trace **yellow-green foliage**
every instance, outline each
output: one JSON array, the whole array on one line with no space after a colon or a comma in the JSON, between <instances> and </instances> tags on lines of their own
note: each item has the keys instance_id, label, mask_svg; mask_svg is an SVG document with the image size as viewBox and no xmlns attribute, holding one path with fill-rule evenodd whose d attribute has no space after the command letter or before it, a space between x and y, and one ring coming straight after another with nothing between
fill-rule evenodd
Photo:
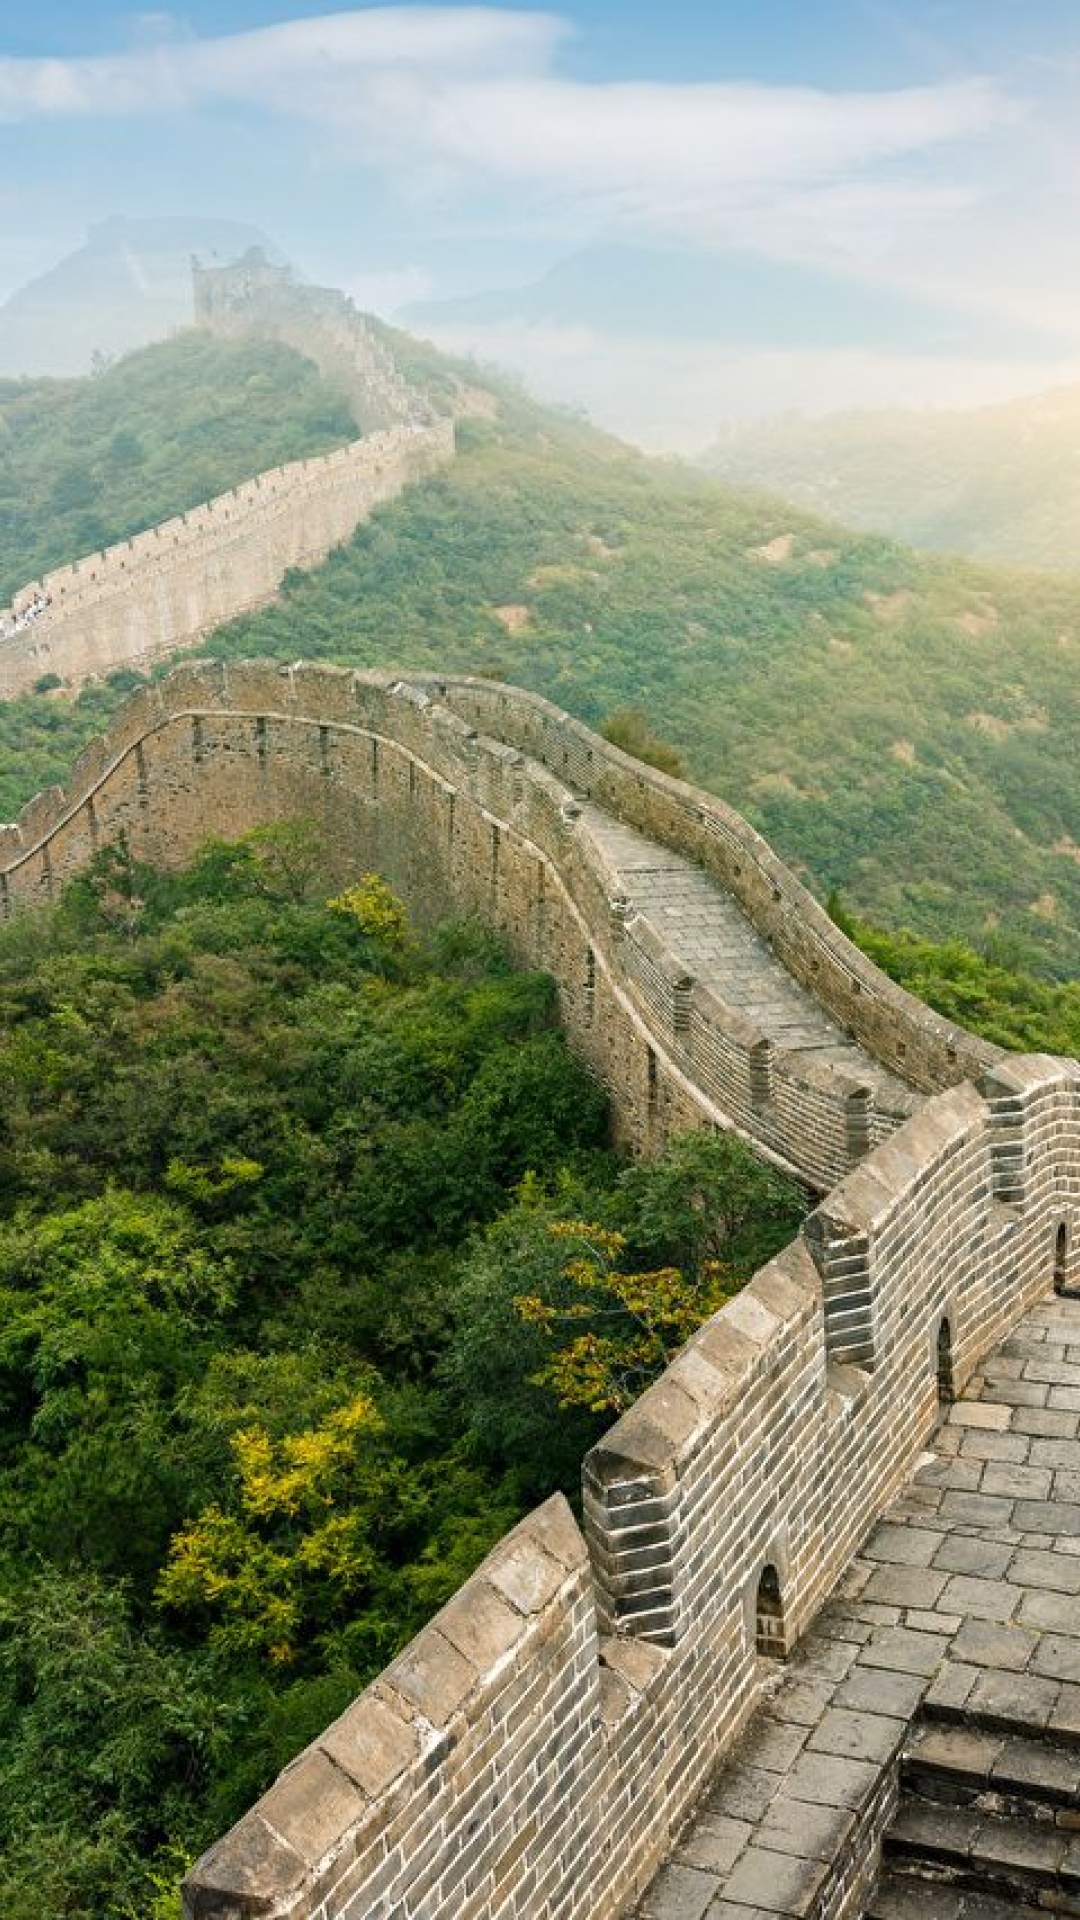
<instances>
[{"instance_id":1,"label":"yellow-green foliage","mask_svg":"<svg viewBox=\"0 0 1080 1920\"><path fill-rule=\"evenodd\" d=\"M659 1374L692 1333L736 1291L739 1283L731 1269L718 1260L706 1260L690 1275L673 1266L645 1272L622 1270L627 1237L593 1222L553 1222L548 1231L574 1251L561 1270L561 1279L570 1283L571 1297L559 1304L537 1295L520 1296L515 1304L524 1322L538 1328L554 1348L551 1356L532 1378L552 1389L562 1407L582 1407L595 1414L621 1414Z\"/></svg>"},{"instance_id":2,"label":"yellow-green foliage","mask_svg":"<svg viewBox=\"0 0 1080 1920\"><path fill-rule=\"evenodd\" d=\"M407 918L403 906L380 876L369 872L361 876L360 880L344 892L328 901L328 910L349 919L367 936L385 947L403 949L407 940Z\"/></svg>"},{"instance_id":3,"label":"yellow-green foliage","mask_svg":"<svg viewBox=\"0 0 1080 1920\"><path fill-rule=\"evenodd\" d=\"M164 1608L205 1616L209 1622L208 1643L231 1652L262 1654L281 1666L295 1661L300 1636L307 1638L365 1591L377 1569L379 1520L388 1509L399 1514L410 1505L410 1479L405 1462L388 1457L382 1442L387 1428L370 1394L361 1391L330 1411L319 1424L275 1439L263 1426L246 1427L232 1437L234 1492L228 1506L214 1501L173 1537L156 1592Z\"/></svg>"}]
</instances>

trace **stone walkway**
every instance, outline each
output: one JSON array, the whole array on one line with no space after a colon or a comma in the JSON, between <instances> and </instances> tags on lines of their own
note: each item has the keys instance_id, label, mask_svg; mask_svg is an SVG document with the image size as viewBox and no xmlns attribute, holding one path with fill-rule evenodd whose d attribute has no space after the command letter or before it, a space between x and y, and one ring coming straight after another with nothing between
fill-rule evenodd
<instances>
[{"instance_id":1,"label":"stone walkway","mask_svg":"<svg viewBox=\"0 0 1080 1920\"><path fill-rule=\"evenodd\" d=\"M832 1021L815 999L791 978L730 895L696 864L646 839L592 802L581 801L582 820L599 843L608 861L619 874L623 893L655 926L693 976L709 986L727 1005L758 1025L778 1046L852 1073L860 1082L903 1102L908 1088Z\"/></svg>"},{"instance_id":2,"label":"stone walkway","mask_svg":"<svg viewBox=\"0 0 1080 1920\"><path fill-rule=\"evenodd\" d=\"M888 1872L866 1911L880 1920L990 1920L1035 1909L1080 1913L1080 1299L1052 1299L1031 1312L951 1410L914 1482L873 1533L836 1596L796 1651L638 1910L641 1920L744 1920L833 1913L842 1892L842 1859L859 1850L858 1832L890 1825ZM903 1779L929 1785L930 1799L906 1797L896 1820L897 1762ZM970 1891L1005 1887L1005 1898Z\"/></svg>"}]
</instances>

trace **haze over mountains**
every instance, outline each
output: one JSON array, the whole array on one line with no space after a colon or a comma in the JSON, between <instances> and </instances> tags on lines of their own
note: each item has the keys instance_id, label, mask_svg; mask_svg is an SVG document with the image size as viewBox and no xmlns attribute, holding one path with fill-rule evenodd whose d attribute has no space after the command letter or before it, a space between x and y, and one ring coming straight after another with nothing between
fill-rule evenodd
<instances>
[{"instance_id":1,"label":"haze over mountains","mask_svg":"<svg viewBox=\"0 0 1080 1920\"><path fill-rule=\"evenodd\" d=\"M0 308L0 375L80 375L89 372L95 355L109 359L161 338L191 321L191 257L234 259L252 245L261 245L274 259L282 256L259 229L235 221L208 217L136 219L112 217L90 227L85 244L12 294Z\"/></svg>"},{"instance_id":2,"label":"haze over mountains","mask_svg":"<svg viewBox=\"0 0 1080 1920\"><path fill-rule=\"evenodd\" d=\"M458 457L445 475L410 488L316 572L288 580L279 604L218 632L207 644L212 653L493 672L542 691L594 724L617 709L636 705L685 755L691 777L721 793L757 823L822 894L838 886L858 910L886 924L994 943L1059 973L1080 970L1080 779L1077 762L1080 583L932 557L642 454L489 378L491 417L461 423ZM220 429L222 398L236 371L216 361L223 344L184 334L86 384L94 405L80 403L82 491L94 486L95 540L125 532L131 505L110 476L131 457L125 426L147 441L150 374L159 382L154 434L185 470ZM39 786L64 775L79 746L121 700L119 686L71 702L48 692L8 705L0 717L0 807L9 814ZM56 497L52 445L77 397L46 392L7 411L28 498L37 461L42 513ZM389 330L386 339L413 381L425 384L436 407L449 382L444 355ZM274 458L290 454L291 436L334 421L332 397L311 393L315 412L290 419ZM184 432L166 436L166 415L183 408Z\"/></svg>"},{"instance_id":3,"label":"haze over mountains","mask_svg":"<svg viewBox=\"0 0 1080 1920\"><path fill-rule=\"evenodd\" d=\"M362 307L372 305L445 349L509 368L542 400L581 407L600 426L651 450L696 456L723 424L807 408L816 415L851 406L942 406L961 398L980 405L1039 390L1080 370L1080 359L1059 326L1032 314L973 312L949 294L879 282L825 251L821 259L775 258L736 244L717 249L598 237L530 276L507 246L500 286L486 252L463 246L457 268L436 282L459 290L436 297L406 297L427 275L409 266L344 275ZM230 260L257 244L278 261L285 255L258 227L210 215L111 219L93 224L83 245L10 295L0 307L0 376L84 374L101 361L162 338L190 321L190 258Z\"/></svg>"},{"instance_id":4,"label":"haze over mountains","mask_svg":"<svg viewBox=\"0 0 1080 1920\"><path fill-rule=\"evenodd\" d=\"M975 314L955 300L845 271L835 260L790 260L730 247L719 251L598 242L559 260L538 278L445 299L413 301L399 311L402 324L426 333L449 353L471 353L514 369L543 400L581 405L597 423L652 450L697 455L715 425L799 408L818 413L894 399L899 406L941 406L961 397L977 406L1040 388L1077 364L1059 329L1031 316Z\"/></svg>"},{"instance_id":5,"label":"haze over mountains","mask_svg":"<svg viewBox=\"0 0 1080 1920\"><path fill-rule=\"evenodd\" d=\"M962 352L970 343L970 323L951 305L858 282L824 266L769 259L733 249L718 255L668 248L608 244L587 248L559 261L533 283L492 289L456 299L414 303L403 311L404 320L423 327L516 321L562 325L592 325L615 333L711 340L719 346L850 348L874 342L884 351ZM1044 330L1002 320L984 341L988 348L1008 357L1039 352L1047 344Z\"/></svg>"},{"instance_id":6,"label":"haze over mountains","mask_svg":"<svg viewBox=\"0 0 1080 1920\"><path fill-rule=\"evenodd\" d=\"M792 417L734 425L701 457L704 469L735 484L766 490L859 528L884 532L917 546L960 552L994 562L1052 570L1080 571L1080 385L993 407L964 411L856 412L815 419Z\"/></svg>"}]
</instances>

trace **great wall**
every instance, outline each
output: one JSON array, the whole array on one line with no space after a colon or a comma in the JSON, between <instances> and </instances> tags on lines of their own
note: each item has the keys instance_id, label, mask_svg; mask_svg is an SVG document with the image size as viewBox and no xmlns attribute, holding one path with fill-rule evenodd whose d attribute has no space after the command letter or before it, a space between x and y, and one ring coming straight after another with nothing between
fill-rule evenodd
<instances>
[{"instance_id":1,"label":"great wall","mask_svg":"<svg viewBox=\"0 0 1080 1920\"><path fill-rule=\"evenodd\" d=\"M850 944L756 833L721 801L632 760L538 697L475 679L260 663L183 665L137 693L60 789L39 796L0 837L0 911L46 901L121 831L138 857L179 864L207 837L299 815L319 821L338 870L381 870L421 922L475 911L500 930L516 959L554 975L567 1034L609 1089L616 1133L642 1151L687 1125L736 1126L819 1196L798 1238L702 1329L583 1463L582 1525L558 1496L521 1522L421 1634L192 1869L184 1893L190 1920L615 1920L762 1920L763 1915L994 1920L1023 1908L1080 1913L1080 1299L1080 1063L1004 1053L943 1020L887 980Z\"/></svg>"},{"instance_id":2,"label":"great wall","mask_svg":"<svg viewBox=\"0 0 1080 1920\"><path fill-rule=\"evenodd\" d=\"M14 698L45 678L71 688L120 668L142 669L186 647L229 619L269 602L290 569L316 566L378 506L454 458L454 426L399 376L387 351L348 300L327 290L295 287L286 270L273 268L257 254L232 269L195 269L196 323L228 339L255 331L303 352L346 393L362 437L329 454L264 471L239 487L185 513L27 584L0 613L0 698Z\"/></svg>"}]
</instances>

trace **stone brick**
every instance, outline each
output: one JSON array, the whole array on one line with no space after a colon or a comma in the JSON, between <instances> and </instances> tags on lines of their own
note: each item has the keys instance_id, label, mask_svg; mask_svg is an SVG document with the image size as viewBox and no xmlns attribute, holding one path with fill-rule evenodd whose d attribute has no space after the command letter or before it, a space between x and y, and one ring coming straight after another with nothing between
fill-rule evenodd
<instances>
[{"instance_id":1,"label":"stone brick","mask_svg":"<svg viewBox=\"0 0 1080 1920\"><path fill-rule=\"evenodd\" d=\"M99 833L129 832L137 857L178 863L205 837L316 808L343 874L376 864L425 923L452 909L491 914L519 959L556 976L570 1037L611 1091L616 1134L644 1150L684 1127L728 1116L830 1193L802 1240L700 1333L658 1387L605 1437L592 1460L583 1498L592 1559L565 1505L542 1509L375 1684L370 1696L419 1743L415 1759L373 1743L365 1772L344 1716L310 1764L329 1769L327 1809L291 1829L311 1856L347 1808L364 1835L358 1856L340 1862L341 1895L319 1892L318 1920L381 1920L412 1905L439 1920L480 1915L500 1874L505 1916L591 1920L634 1899L703 1793L711 1819L778 1822L781 1803L884 1814L883 1763L800 1747L806 1734L840 1741L902 1718L923 1688L939 1709L1070 1730L1075 1682L982 1664L993 1633L1069 1636L1059 1617L1032 1618L1036 1595L1080 1595L1080 1502L1043 1497L1015 1448L962 1451L966 1439L1073 1441L1080 1423L1080 1390L1061 1375L1080 1327L1065 1302L1030 1310L1041 1380L977 1364L1051 1281L1054 1221L1080 1212L1080 1087L1073 1062L1001 1060L984 1086L950 1084L993 1063L994 1053L909 1001L851 950L765 846L721 803L631 763L541 700L468 680L194 667L117 725L114 754L87 763ZM771 1743L709 1785L759 1685L753 1620L762 1568L776 1569L785 1640L802 1635L858 1552L861 1589L791 1663L794 1709L773 1712ZM8 897L32 902L85 860L89 833L62 820L52 796L6 844ZM300 1920L317 1895L253 1828L203 1877L223 1913L220 1862L250 1844L285 1920ZM748 1076L767 1010L756 969L813 1023L805 1049L773 1039L767 1100ZM912 1484L936 1409L936 1330L948 1310L958 1380L973 1390L946 1414L936 1461ZM883 1140L853 1173L847 1102L865 1065ZM723 948L740 920L754 955L743 1000L723 1001ZM610 904L623 896L651 930L639 940ZM746 1877L744 1910L785 1911ZM672 986L693 971L696 983L676 1022ZM610 1709L601 1708L599 1621ZM771 1859L801 1862L783 1847L759 1847ZM1039 1475L1073 1469L1029 1457ZM920 1095L895 1075L904 1058ZM76 826L90 799L73 796Z\"/></svg>"}]
</instances>

